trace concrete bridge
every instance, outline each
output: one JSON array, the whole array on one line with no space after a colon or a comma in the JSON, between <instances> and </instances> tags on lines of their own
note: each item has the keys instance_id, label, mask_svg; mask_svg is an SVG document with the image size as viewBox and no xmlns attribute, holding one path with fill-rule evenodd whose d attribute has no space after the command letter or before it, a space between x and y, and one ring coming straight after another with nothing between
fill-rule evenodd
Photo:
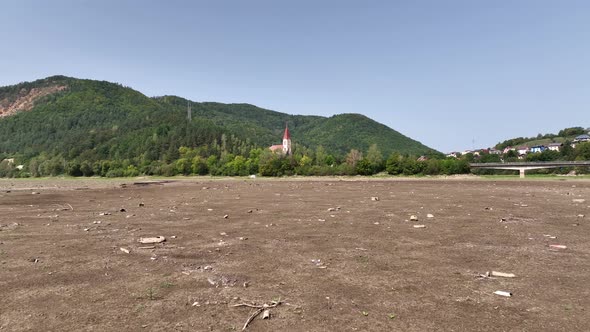
<instances>
[{"instance_id":1,"label":"concrete bridge","mask_svg":"<svg viewBox=\"0 0 590 332\"><path fill-rule=\"evenodd\" d=\"M526 170L542 169L547 168L574 167L579 166L586 167L590 167L590 161L552 161L548 162L517 162L495 163L471 163L470 167L474 169L491 169L514 170L518 170L520 174L520 178L524 178Z\"/></svg>"}]
</instances>

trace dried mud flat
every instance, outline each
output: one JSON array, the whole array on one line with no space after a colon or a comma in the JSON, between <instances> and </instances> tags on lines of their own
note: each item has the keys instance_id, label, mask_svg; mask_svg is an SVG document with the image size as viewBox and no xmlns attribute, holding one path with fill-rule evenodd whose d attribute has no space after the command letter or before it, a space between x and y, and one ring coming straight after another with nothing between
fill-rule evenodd
<instances>
[{"instance_id":1,"label":"dried mud flat","mask_svg":"<svg viewBox=\"0 0 590 332\"><path fill-rule=\"evenodd\" d=\"M590 181L496 181L452 180L416 181L262 180L258 179L211 181L197 179L165 183L145 181L139 184L102 181L1 181L0 199L0 331L240 331L254 308L233 306L242 303L269 304L280 299L268 320L256 317L246 330L256 331L590 331ZM140 237L165 236L165 243L139 244ZM516 278L486 277L486 270L513 273ZM513 297L495 295L498 290L512 293ZM567 248L552 248L556 244Z\"/></svg>"}]
</instances>

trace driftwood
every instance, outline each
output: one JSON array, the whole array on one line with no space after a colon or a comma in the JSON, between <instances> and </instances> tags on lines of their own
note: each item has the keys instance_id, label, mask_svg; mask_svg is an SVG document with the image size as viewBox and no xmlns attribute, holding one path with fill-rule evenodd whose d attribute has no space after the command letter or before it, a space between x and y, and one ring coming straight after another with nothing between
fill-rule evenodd
<instances>
[{"instance_id":1,"label":"driftwood","mask_svg":"<svg viewBox=\"0 0 590 332\"><path fill-rule=\"evenodd\" d=\"M164 242L166 240L164 236L158 236L156 237L152 237L140 238L139 242L143 244L151 244Z\"/></svg>"},{"instance_id":2,"label":"driftwood","mask_svg":"<svg viewBox=\"0 0 590 332\"><path fill-rule=\"evenodd\" d=\"M492 271L491 274L491 276L495 277L499 277L512 278L516 277L516 275L512 273L507 273L495 271Z\"/></svg>"},{"instance_id":3,"label":"driftwood","mask_svg":"<svg viewBox=\"0 0 590 332\"><path fill-rule=\"evenodd\" d=\"M245 331L249 324L259 315L263 313L262 319L270 319L270 309L276 307L282 303L280 298L276 301L272 300L270 304L263 303L265 304L260 305L248 303L242 303L233 305L233 307L246 307L253 308L258 309L252 313L247 319L241 331Z\"/></svg>"}]
</instances>

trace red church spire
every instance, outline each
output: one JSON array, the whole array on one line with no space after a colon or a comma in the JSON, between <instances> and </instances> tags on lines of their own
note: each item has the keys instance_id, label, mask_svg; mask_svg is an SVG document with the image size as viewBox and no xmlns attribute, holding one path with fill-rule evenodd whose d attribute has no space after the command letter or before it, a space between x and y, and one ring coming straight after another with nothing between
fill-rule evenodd
<instances>
[{"instance_id":1,"label":"red church spire","mask_svg":"<svg viewBox=\"0 0 590 332\"><path fill-rule=\"evenodd\" d=\"M283 140L288 139L286 140L290 140L290 134L288 129L288 125L286 124L285 132L284 133Z\"/></svg>"}]
</instances>

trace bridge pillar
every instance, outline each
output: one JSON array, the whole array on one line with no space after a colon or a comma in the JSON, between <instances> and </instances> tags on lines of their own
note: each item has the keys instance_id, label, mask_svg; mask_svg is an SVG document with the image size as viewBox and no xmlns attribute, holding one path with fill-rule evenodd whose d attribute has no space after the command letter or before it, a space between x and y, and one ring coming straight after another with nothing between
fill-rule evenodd
<instances>
[{"instance_id":1,"label":"bridge pillar","mask_svg":"<svg viewBox=\"0 0 590 332\"><path fill-rule=\"evenodd\" d=\"M520 178L525 178L525 170L524 168L520 168L519 171Z\"/></svg>"}]
</instances>

